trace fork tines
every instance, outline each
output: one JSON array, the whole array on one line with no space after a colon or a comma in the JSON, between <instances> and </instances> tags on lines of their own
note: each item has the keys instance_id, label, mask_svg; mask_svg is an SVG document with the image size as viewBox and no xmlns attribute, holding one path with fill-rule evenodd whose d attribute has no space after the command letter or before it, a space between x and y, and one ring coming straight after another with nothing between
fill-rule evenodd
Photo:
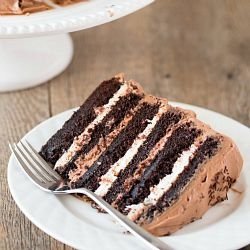
<instances>
[{"instance_id":1,"label":"fork tines","mask_svg":"<svg viewBox=\"0 0 250 250\"><path fill-rule=\"evenodd\" d=\"M61 180L61 178L49 165L37 152L30 144L29 142L25 140L25 142L20 141L20 143L16 144L14 143L13 145L9 144L11 150L19 163L28 176L35 182L41 185L50 182L55 182Z\"/></svg>"}]
</instances>

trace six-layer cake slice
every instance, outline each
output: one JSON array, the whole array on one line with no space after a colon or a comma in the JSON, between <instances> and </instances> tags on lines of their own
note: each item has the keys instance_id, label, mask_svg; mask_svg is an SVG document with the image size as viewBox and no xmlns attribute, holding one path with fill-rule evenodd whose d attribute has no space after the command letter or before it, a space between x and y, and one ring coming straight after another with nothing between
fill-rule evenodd
<instances>
[{"instance_id":1,"label":"six-layer cake slice","mask_svg":"<svg viewBox=\"0 0 250 250\"><path fill-rule=\"evenodd\" d=\"M171 106L166 99L156 97L146 94L138 83L134 81L125 81L123 75L118 75L110 80L104 81L62 127L42 148L40 154L47 161L54 165L55 170L65 179L71 188L85 187L93 191L135 222L156 235L166 235L174 232L186 224L200 218L210 207L227 198L228 190L238 177L242 166L242 158L235 144L227 137L214 131L207 125L198 120L193 112Z\"/></svg>"}]
</instances>

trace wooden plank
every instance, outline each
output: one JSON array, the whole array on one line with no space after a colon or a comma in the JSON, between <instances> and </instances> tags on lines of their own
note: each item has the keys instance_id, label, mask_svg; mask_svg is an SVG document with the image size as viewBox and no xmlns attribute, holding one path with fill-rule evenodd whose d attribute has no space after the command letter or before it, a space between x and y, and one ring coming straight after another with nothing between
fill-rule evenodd
<instances>
[{"instance_id":1,"label":"wooden plank","mask_svg":"<svg viewBox=\"0 0 250 250\"><path fill-rule=\"evenodd\" d=\"M132 77L140 82L153 83L153 75L151 71L151 41L142 41L143 36L151 37L148 31L152 14L153 8L147 8L139 12L114 22L73 34L75 49L75 54L73 62L66 72L55 81L51 82L51 93L52 113L54 114L62 111L70 107L74 107L79 106L102 80L110 78L116 74L122 72L126 72L128 77ZM149 84L145 86L148 91L154 90L155 84ZM138 22L138 20L143 19L143 22Z\"/></svg>"},{"instance_id":2,"label":"wooden plank","mask_svg":"<svg viewBox=\"0 0 250 250\"><path fill-rule=\"evenodd\" d=\"M238 120L246 125L250 124L250 106L247 96L250 91L250 84L245 83L249 78L249 65L250 51L248 47L249 36L248 27L250 16L246 13L250 8L250 4L246 2L237 5L234 1L222 1L218 3L214 1L192 1L187 3L178 1L158 1L151 6L137 13L112 23L97 27L74 34L75 48L75 57L69 69L55 81L51 82L52 115L68 108L77 106L83 102L99 82L121 71L142 83L146 90L154 94L163 96L175 101L190 103L208 108L225 114Z\"/></svg>"},{"instance_id":3,"label":"wooden plank","mask_svg":"<svg viewBox=\"0 0 250 250\"><path fill-rule=\"evenodd\" d=\"M27 132L38 123L49 117L48 109L48 84L36 88L17 92L2 94L0 96L0 113L1 117L0 128L0 187L1 198L0 209L1 213L0 228L0 249L63 249L63 245L45 234L30 222L21 212L11 197L7 183L7 165L10 154L7 142L17 141Z\"/></svg>"},{"instance_id":4,"label":"wooden plank","mask_svg":"<svg viewBox=\"0 0 250 250\"><path fill-rule=\"evenodd\" d=\"M154 13L159 13L154 16L154 22L151 29L150 34L154 34L154 39L153 56L152 61L155 83L158 87L157 90L160 95L165 96L172 100L199 105L217 111L234 118L247 125L250 125L250 102L248 96L250 92L249 76L250 51L248 46L250 37L248 30L248 24L250 20L250 16L247 12L250 8L249 2L243 1L198 1L186 2L185 1L168 1L163 8L163 4L158 1L154 8Z\"/></svg>"},{"instance_id":5,"label":"wooden plank","mask_svg":"<svg viewBox=\"0 0 250 250\"><path fill-rule=\"evenodd\" d=\"M1 213L0 226L0 249L71 249L47 235L30 222L22 213L16 205L12 198L7 185L7 165L10 154L7 142L12 142L17 141L32 128L36 125L49 117L49 107L48 84L47 84L28 90L3 94L0 95L0 115L1 119L0 126L0 190L1 197L0 208Z\"/></svg>"}]
</instances>

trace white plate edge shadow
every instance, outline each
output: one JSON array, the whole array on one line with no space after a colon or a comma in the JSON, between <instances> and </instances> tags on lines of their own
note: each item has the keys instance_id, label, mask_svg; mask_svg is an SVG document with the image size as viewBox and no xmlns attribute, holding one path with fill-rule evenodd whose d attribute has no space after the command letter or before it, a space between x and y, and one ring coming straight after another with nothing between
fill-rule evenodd
<instances>
[{"instance_id":1,"label":"white plate edge shadow","mask_svg":"<svg viewBox=\"0 0 250 250\"><path fill-rule=\"evenodd\" d=\"M17 163L13 161L13 156L11 156L8 166L8 181L11 193L18 206L29 219L37 226L51 236L64 243L79 249L83 245L79 245L80 242L74 242L78 235L76 231L81 232L80 227L84 225L78 221L75 216L65 209L61 211L68 216L64 218L70 226L71 221L78 223L74 225L76 234L76 236L68 235L67 228L60 227L59 233L56 229L55 231L56 225L52 225L55 220L59 220L60 213L54 213L50 215L53 220L49 225L44 225L44 222L40 213L42 208L38 209L38 219L36 212L30 213L30 207L25 207L19 196L20 196L19 188L15 187L15 178L13 178L18 171L14 172L11 167ZM208 250L211 246L215 249L233 249L241 247L249 243L250 241L250 235L249 237L243 233L240 237L236 234L235 241L231 242L224 241L224 243L218 242L216 244L212 244L211 239L207 239L211 236L218 236L212 230L214 225L192 233L182 234L183 231L187 231L189 225L173 235L168 237L161 238L177 249L198 249L202 246L206 246ZM97 246L102 242L103 249L110 249L110 241L108 240L111 235L113 241L118 245L112 246L115 248L126 249L130 244L130 247L135 246L134 249L139 249L143 246L137 243L135 239L130 235L118 234L107 232L103 233L103 230L91 227L87 230L88 237L85 238L85 245L86 249ZM230 122L234 126L240 126L243 131L243 134L248 134L243 138L243 142L248 136L250 142L250 133L249 128L230 118L212 111L187 104L177 103L171 102L175 106L179 106L183 108L190 109L198 113L198 118L208 116L216 117L219 119L226 120L228 125ZM243 219L242 217L237 211L234 212L221 221L215 224L219 233L224 226L230 224L230 220L237 219L234 223L235 228L239 224L245 232L250 230L250 225L247 225L248 217L250 223L250 210ZM58 129L62 122L56 122L61 117L68 117L74 109L72 109L56 115L41 123L34 128L23 137L29 137L39 127L45 126L49 122L55 122ZM243 200L237 209L241 209L246 213L246 203L250 201L250 196L248 191L245 191ZM250 174L249 156L245 155L246 152L242 152L247 161L248 168L245 162L244 177ZM53 196L49 197L49 201L61 206L63 205ZM223 230L223 233L224 240L235 236L227 230L226 235ZM35 187L32 191L36 190L37 194L44 196L48 195ZM199 238L198 245L194 246L190 243ZM249 147L250 149L250 144L243 146L237 143L238 139L237 138L236 142L240 148ZM91 235L95 235L96 240L99 236L100 241L91 239ZM20 176L27 179L28 186L31 184L26 176ZM202 220L200 220L194 223L202 223ZM249 187L249 182L245 184ZM241 222L239 223L239 218Z\"/></svg>"}]
</instances>

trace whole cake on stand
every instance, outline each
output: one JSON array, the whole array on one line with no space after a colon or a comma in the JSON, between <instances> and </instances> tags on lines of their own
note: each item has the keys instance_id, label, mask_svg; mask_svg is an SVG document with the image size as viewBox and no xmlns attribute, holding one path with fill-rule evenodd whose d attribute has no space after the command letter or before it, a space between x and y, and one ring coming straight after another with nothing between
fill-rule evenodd
<instances>
[{"instance_id":1,"label":"whole cake on stand","mask_svg":"<svg viewBox=\"0 0 250 250\"><path fill-rule=\"evenodd\" d=\"M1 0L0 4L0 66L1 70L0 91L8 91L21 89L31 87L47 81L58 75L68 67L73 55L73 44L71 38L67 33L85 29L109 22L117 19L134 12L144 7L153 2L153 0L87 0L89 1L55 0L51 1L45 0ZM63 8L57 7L63 4ZM75 2L75 4L69 4Z\"/></svg>"}]
</instances>

